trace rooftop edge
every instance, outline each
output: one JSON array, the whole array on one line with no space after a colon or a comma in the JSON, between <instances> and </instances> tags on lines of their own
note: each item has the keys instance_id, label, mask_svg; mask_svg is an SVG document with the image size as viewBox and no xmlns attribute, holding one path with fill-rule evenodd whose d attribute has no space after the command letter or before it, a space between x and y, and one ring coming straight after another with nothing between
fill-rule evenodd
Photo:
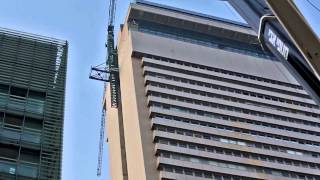
<instances>
[{"instance_id":1,"label":"rooftop edge","mask_svg":"<svg viewBox=\"0 0 320 180\"><path fill-rule=\"evenodd\" d=\"M39 35L31 33L24 32L22 31L14 30L7 28L0 27L0 33L2 33L6 35L23 38L35 41L49 43L54 43L60 45L66 45L68 44L67 40L62 40L50 37Z\"/></svg>"},{"instance_id":2,"label":"rooftop edge","mask_svg":"<svg viewBox=\"0 0 320 180\"><path fill-rule=\"evenodd\" d=\"M152 7L160 8L161 9L168 10L173 12L182 13L186 15L189 15L197 17L204 18L210 20L217 21L234 25L240 26L246 28L251 29L251 27L247 24L239 22L226 19L217 17L215 16L205 14L192 11L174 7L156 3L144 0L136 0L136 4L144 5Z\"/></svg>"}]
</instances>

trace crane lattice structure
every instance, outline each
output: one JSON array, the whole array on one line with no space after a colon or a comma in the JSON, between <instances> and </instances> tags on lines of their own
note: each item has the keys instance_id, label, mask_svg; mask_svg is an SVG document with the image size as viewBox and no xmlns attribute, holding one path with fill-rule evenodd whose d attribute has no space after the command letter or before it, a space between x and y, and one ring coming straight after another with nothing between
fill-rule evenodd
<instances>
[{"instance_id":1,"label":"crane lattice structure","mask_svg":"<svg viewBox=\"0 0 320 180\"><path fill-rule=\"evenodd\" d=\"M109 9L108 29L107 42L106 46L107 48L107 54L105 63L101 64L97 66L91 67L91 70L89 78L91 79L103 81L104 83L104 92L105 94L108 82L110 86L111 106L113 108L118 108L120 100L120 91L119 86L120 88L119 74L118 55L117 48L115 48L114 39L114 27L116 7L116 0L110 0ZM106 110L105 104L102 109L100 128L99 151L98 157L97 176L101 176L102 162L103 155L104 135L105 134L104 130L105 126Z\"/></svg>"}]
</instances>

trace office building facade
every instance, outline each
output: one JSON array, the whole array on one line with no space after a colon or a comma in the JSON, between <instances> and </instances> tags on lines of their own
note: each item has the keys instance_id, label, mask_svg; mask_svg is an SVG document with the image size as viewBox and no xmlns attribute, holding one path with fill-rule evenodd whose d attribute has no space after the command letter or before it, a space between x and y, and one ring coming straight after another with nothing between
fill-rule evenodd
<instances>
[{"instance_id":1,"label":"office building facade","mask_svg":"<svg viewBox=\"0 0 320 180\"><path fill-rule=\"evenodd\" d=\"M61 178L62 138L63 133L64 105L65 87L68 43L64 41L1 28L0 31L0 179L11 180L15 179L32 180L57 180Z\"/></svg>"},{"instance_id":2,"label":"office building facade","mask_svg":"<svg viewBox=\"0 0 320 180\"><path fill-rule=\"evenodd\" d=\"M253 31L244 24L234 22L150 3L138 2L130 6L126 21L119 34L118 44L120 76L121 104L118 109L110 107L110 93L107 89L105 103L107 112L106 127L110 153L111 179L116 180L128 179L133 180L203 180L207 179L234 180L266 179L271 180L310 179L320 179L320 112L319 107L280 62L267 52L262 50Z\"/></svg>"}]
</instances>

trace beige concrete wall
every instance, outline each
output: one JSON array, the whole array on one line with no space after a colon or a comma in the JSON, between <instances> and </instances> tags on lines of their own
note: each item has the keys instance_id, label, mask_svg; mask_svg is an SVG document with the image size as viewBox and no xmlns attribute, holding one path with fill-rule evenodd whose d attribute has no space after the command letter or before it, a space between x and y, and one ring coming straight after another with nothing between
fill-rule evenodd
<instances>
[{"instance_id":1,"label":"beige concrete wall","mask_svg":"<svg viewBox=\"0 0 320 180\"><path fill-rule=\"evenodd\" d=\"M110 89L109 87L106 93L106 107L107 111L106 120L106 129L108 141L109 151L109 157L110 169L111 179L114 180L125 180L124 173L126 173L123 169L124 164L123 163L122 148L121 141L122 143L120 130L122 129L121 124L118 123L121 119L121 114L119 117L119 110L115 108L111 108L110 103Z\"/></svg>"},{"instance_id":2,"label":"beige concrete wall","mask_svg":"<svg viewBox=\"0 0 320 180\"><path fill-rule=\"evenodd\" d=\"M132 50L131 37L126 25L125 25L119 37L118 42L119 59L121 90L123 125L127 164L128 176L128 180L155 180L159 179L159 172L157 171L156 160L154 154L154 150L153 137L151 129L151 124L148 115L147 100L144 91L144 82L141 65L141 59L131 58ZM111 160L111 166L113 166L112 162Z\"/></svg>"}]
</instances>

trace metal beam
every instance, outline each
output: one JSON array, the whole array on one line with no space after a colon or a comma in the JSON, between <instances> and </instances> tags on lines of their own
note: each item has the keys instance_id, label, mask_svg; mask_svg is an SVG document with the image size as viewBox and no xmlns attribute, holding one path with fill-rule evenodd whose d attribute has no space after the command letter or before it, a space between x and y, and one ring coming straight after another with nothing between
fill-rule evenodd
<instances>
[{"instance_id":1,"label":"metal beam","mask_svg":"<svg viewBox=\"0 0 320 180\"><path fill-rule=\"evenodd\" d=\"M268 17L272 17L273 13L269 6L267 2L268 0L228 0L229 2L236 10L247 22L259 35L261 44L280 60L284 65L304 88L313 99L320 105L320 82L318 77L314 72L314 68L311 67L310 64L302 54L290 36L286 31L280 22L275 18L265 18ZM277 7L276 11L280 11L285 14L287 13L284 9L282 3L288 2L290 0L271 0ZM285 22L289 21L294 18L290 16ZM298 12L290 11L290 15ZM296 34L297 37L300 34ZM298 27L300 29L304 28Z\"/></svg>"},{"instance_id":2,"label":"metal beam","mask_svg":"<svg viewBox=\"0 0 320 180\"><path fill-rule=\"evenodd\" d=\"M304 57L316 76L320 81L320 42L317 36L307 22L304 17L296 6L293 0L266 0L271 9L272 9L273 13L287 32L291 39L294 43L300 52Z\"/></svg>"}]
</instances>

